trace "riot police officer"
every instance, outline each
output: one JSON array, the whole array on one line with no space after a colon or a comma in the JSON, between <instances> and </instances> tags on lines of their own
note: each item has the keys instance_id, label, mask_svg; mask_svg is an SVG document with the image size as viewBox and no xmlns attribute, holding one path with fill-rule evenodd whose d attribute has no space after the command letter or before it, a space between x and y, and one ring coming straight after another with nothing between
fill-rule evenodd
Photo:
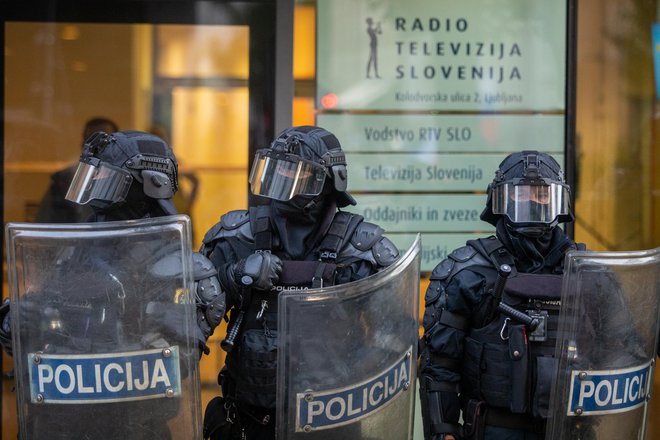
<instances>
[{"instance_id":1,"label":"riot police officer","mask_svg":"<svg viewBox=\"0 0 660 440\"><path fill-rule=\"evenodd\" d=\"M173 215L177 213L172 198L178 189L178 164L173 151L165 141L153 134L139 131L122 131L111 134L96 131L85 143L78 167L66 196L67 200L80 204L90 204L94 213L88 221L116 221ZM193 253L193 274L196 285L196 298L198 309L199 342L203 350L207 351L205 343L221 320L225 310L224 295L218 284L216 270L208 259L198 253Z\"/></svg>"},{"instance_id":2,"label":"riot police officer","mask_svg":"<svg viewBox=\"0 0 660 440\"><path fill-rule=\"evenodd\" d=\"M208 256L218 269L220 282L227 295L228 307L231 311L228 334L222 345L228 352L225 366L218 377L224 396L213 399L205 411L205 437L215 439L273 439L275 435L276 363L278 342L277 323L278 291L335 285L364 278L388 266L398 258L399 252L377 225L362 221L363 217L337 209L357 203L347 191L347 162L338 139L325 129L313 126L300 126L284 130L269 146L256 152L249 179L252 194L269 203L227 213L206 235L201 252Z\"/></svg>"},{"instance_id":3,"label":"riot police officer","mask_svg":"<svg viewBox=\"0 0 660 440\"><path fill-rule=\"evenodd\" d=\"M54 278L46 291L30 293L27 308L35 320L47 321L55 316L59 325L43 339L49 339L45 346L27 347L33 351L89 355L127 350L148 350L185 340L181 305L172 297L173 289L170 280L181 276L180 242L170 247L147 242L129 255L121 255L122 249L98 250L91 246L65 250L53 270ZM178 188L176 159L172 150L163 140L151 134L138 131L122 131L113 133L96 132L86 140L77 169L66 196L68 201L91 206L93 210L92 222L142 219L177 214L171 199ZM167 420L179 412L178 398L164 402L144 400L126 403L121 413L109 403L43 406L35 408L36 419L33 423L45 427L58 426L57 421L75 414L79 417L79 426L86 429L90 437L117 438L170 438ZM219 285L216 269L210 261L200 254L194 253L192 261L198 326L196 336L201 349L206 349L205 342L224 315L225 297ZM1 340L4 350L11 354L11 340L8 302L3 309ZM120 315L128 316L129 312L142 318L136 321L120 324ZM133 273L127 261L134 261L135 267L149 267L149 273ZM68 433L52 429L52 438L70 438ZM42 300L61 290L61 298L56 301ZM194 349L180 356L193 356L196 363L200 352ZM75 289L68 280L85 277ZM124 262L119 268L115 262L120 260ZM182 378L188 375L186 371L181 371Z\"/></svg>"},{"instance_id":4,"label":"riot police officer","mask_svg":"<svg viewBox=\"0 0 660 440\"><path fill-rule=\"evenodd\" d=\"M551 381L555 370L554 352L560 301L564 256L567 251L585 248L571 240L557 224L573 220L569 199L569 190L560 166L550 155L536 151L522 151L510 155L502 161L487 192L487 204L480 218L496 227L496 236L468 241L466 246L456 249L433 270L425 298L424 330L420 354L420 385L425 434L426 439L542 439L544 434ZM463 426L458 425L461 409L463 413Z\"/></svg>"}]
</instances>

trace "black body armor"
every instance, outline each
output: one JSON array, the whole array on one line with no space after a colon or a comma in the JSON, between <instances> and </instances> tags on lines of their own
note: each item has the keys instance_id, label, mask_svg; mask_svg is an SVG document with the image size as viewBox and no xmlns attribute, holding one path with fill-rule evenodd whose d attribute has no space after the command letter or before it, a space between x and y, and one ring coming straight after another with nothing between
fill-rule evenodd
<instances>
[{"instance_id":1,"label":"black body armor","mask_svg":"<svg viewBox=\"0 0 660 440\"><path fill-rule=\"evenodd\" d=\"M275 408L278 333L277 328L278 293L285 290L302 290L345 283L368 276L389 265L398 258L398 252L392 243L382 235L383 229L365 221L358 215L340 211L334 214L327 232L316 246L308 252L305 260L287 260L282 257L282 273L270 292L247 287L235 292L228 288L228 306L233 307L228 328L240 325L236 345L227 355L225 369L220 373L224 394L241 403L260 408ZM253 207L248 211L233 211L226 214L206 235L201 252L209 256L219 269L221 282L225 286L231 285L231 281L223 278L222 265L235 262L257 251L278 253L278 237L274 234L270 224L270 211L268 206Z\"/></svg>"},{"instance_id":2,"label":"black body armor","mask_svg":"<svg viewBox=\"0 0 660 440\"><path fill-rule=\"evenodd\" d=\"M445 413L455 415L448 420L447 414L436 424L444 426L434 432L454 432L459 436L457 411L458 399L451 397L460 394L460 404L464 411L476 401L485 403L492 418L485 423L497 424L493 415L500 409L503 414L521 415L523 420L540 420L547 417L551 382L556 366L554 355L558 327L563 269L561 264L542 273L523 273L516 270L514 258L499 239L492 237L468 241L466 246L456 249L433 270L426 296L426 310L424 320L425 335L421 352L421 380L427 382L424 388L432 393L437 392L441 403L434 406L445 407ZM493 294L498 277L498 268L504 264L514 269L506 282L501 302L537 320L538 325L533 329L498 311ZM447 289L453 279L466 270L472 274L459 276L467 281L461 287L461 295L454 291L448 294ZM468 417L464 428L472 428ZM570 242L569 248L583 248ZM568 248L557 251L564 253Z\"/></svg>"}]
</instances>

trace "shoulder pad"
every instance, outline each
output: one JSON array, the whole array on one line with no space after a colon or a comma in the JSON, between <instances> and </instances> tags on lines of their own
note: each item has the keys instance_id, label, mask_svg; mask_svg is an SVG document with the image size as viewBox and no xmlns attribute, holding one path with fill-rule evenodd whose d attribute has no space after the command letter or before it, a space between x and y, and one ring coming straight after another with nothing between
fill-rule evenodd
<instances>
[{"instance_id":1,"label":"shoulder pad","mask_svg":"<svg viewBox=\"0 0 660 440\"><path fill-rule=\"evenodd\" d=\"M351 244L357 249L361 251L366 251L372 248L381 237L384 231L381 227L372 223L362 221L356 228L351 238Z\"/></svg>"},{"instance_id":2,"label":"shoulder pad","mask_svg":"<svg viewBox=\"0 0 660 440\"><path fill-rule=\"evenodd\" d=\"M235 211L231 211L223 215L222 216L220 222L216 223L212 228L208 230L203 239L203 244L208 244L215 240L219 235L221 230L230 230L238 228L249 221L248 210L237 210Z\"/></svg>"},{"instance_id":3,"label":"shoulder pad","mask_svg":"<svg viewBox=\"0 0 660 440\"><path fill-rule=\"evenodd\" d=\"M203 243L202 247L209 244L210 243L214 240L219 233L222 227L222 223L218 222L207 231L203 239Z\"/></svg>"},{"instance_id":4,"label":"shoulder pad","mask_svg":"<svg viewBox=\"0 0 660 440\"><path fill-rule=\"evenodd\" d=\"M455 261L460 262L464 262L468 260L474 256L477 252L477 250L471 246L467 245L456 249L449 254L449 258Z\"/></svg>"},{"instance_id":5,"label":"shoulder pad","mask_svg":"<svg viewBox=\"0 0 660 440\"><path fill-rule=\"evenodd\" d=\"M444 286L436 279L432 279L428 286L424 298L426 308L431 304L435 303L444 291Z\"/></svg>"},{"instance_id":6,"label":"shoulder pad","mask_svg":"<svg viewBox=\"0 0 660 440\"><path fill-rule=\"evenodd\" d=\"M347 218L346 222L350 222L354 219L361 221L364 219L361 215L346 211L337 211L335 214L334 219L340 219Z\"/></svg>"},{"instance_id":7,"label":"shoulder pad","mask_svg":"<svg viewBox=\"0 0 660 440\"><path fill-rule=\"evenodd\" d=\"M379 266L383 267L387 267L393 263L398 259L399 255L399 251L397 247L386 237L382 237L373 247L373 254L375 259Z\"/></svg>"},{"instance_id":8,"label":"shoulder pad","mask_svg":"<svg viewBox=\"0 0 660 440\"><path fill-rule=\"evenodd\" d=\"M202 279L212 276L217 274L217 270L213 264L208 258L201 254L197 252L192 252L193 268L193 277L195 281Z\"/></svg>"},{"instance_id":9,"label":"shoulder pad","mask_svg":"<svg viewBox=\"0 0 660 440\"><path fill-rule=\"evenodd\" d=\"M450 258L446 258L439 263L433 270L430 276L430 280L443 280L449 277L455 264L455 260Z\"/></svg>"},{"instance_id":10,"label":"shoulder pad","mask_svg":"<svg viewBox=\"0 0 660 440\"><path fill-rule=\"evenodd\" d=\"M236 210L223 214L220 222L223 229L230 230L236 229L249 221L249 214L247 210Z\"/></svg>"},{"instance_id":11,"label":"shoulder pad","mask_svg":"<svg viewBox=\"0 0 660 440\"><path fill-rule=\"evenodd\" d=\"M221 238L224 235L222 231L230 231L239 229L240 227L249 223L249 218L248 211L244 210L229 211L220 218L222 219L207 231L203 239L203 243L200 252L207 257L211 252L214 246L214 242ZM248 230L242 232L249 235L250 235L249 227Z\"/></svg>"},{"instance_id":12,"label":"shoulder pad","mask_svg":"<svg viewBox=\"0 0 660 440\"><path fill-rule=\"evenodd\" d=\"M451 278L464 269L474 266L487 267L493 267L492 262L481 254L475 248L468 244L451 252L448 257L435 267L430 277L431 280L449 281Z\"/></svg>"}]
</instances>

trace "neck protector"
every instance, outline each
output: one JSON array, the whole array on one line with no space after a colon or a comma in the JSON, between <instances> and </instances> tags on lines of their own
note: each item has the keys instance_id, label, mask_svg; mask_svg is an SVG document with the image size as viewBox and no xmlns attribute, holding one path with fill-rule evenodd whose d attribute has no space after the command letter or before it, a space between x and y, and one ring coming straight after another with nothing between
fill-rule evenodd
<instances>
[{"instance_id":1,"label":"neck protector","mask_svg":"<svg viewBox=\"0 0 660 440\"><path fill-rule=\"evenodd\" d=\"M562 229L557 227L549 229L539 236L532 236L526 235L522 232L512 228L507 223L505 219L501 218L497 223L496 228L496 235L509 251L514 256L518 270L525 273L537 273L545 270L552 270L556 267L560 266L564 257L564 253L574 242L566 236Z\"/></svg>"},{"instance_id":2,"label":"neck protector","mask_svg":"<svg viewBox=\"0 0 660 440\"><path fill-rule=\"evenodd\" d=\"M272 200L271 205L271 221L279 237L282 250L290 259L301 260L312 250L314 246L323 236L333 218L336 208L336 202L331 198L322 195L314 197L297 196L286 202Z\"/></svg>"}]
</instances>

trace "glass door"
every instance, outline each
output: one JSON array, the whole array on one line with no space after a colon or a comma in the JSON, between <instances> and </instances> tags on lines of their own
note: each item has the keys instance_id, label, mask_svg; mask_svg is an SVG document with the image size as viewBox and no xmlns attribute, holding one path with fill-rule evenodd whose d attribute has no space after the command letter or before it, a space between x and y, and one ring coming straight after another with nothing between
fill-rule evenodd
<instances>
[{"instance_id":1,"label":"glass door","mask_svg":"<svg viewBox=\"0 0 660 440\"><path fill-rule=\"evenodd\" d=\"M275 54L293 50L276 46L276 14L286 2L272 1L237 2L217 1L168 2L156 1L111 2L91 5L84 1L27 1L0 6L4 52L0 71L3 77L1 138L2 146L3 222L57 222L83 218L84 212L69 216L69 207L62 200L82 146L85 130L132 129L153 132L170 143L179 161L180 190L175 197L176 208L192 218L194 247L198 248L205 232L228 210L247 207L247 172L254 150L265 145L274 137L278 118L291 116L290 101L276 110L276 82L288 80L277 66ZM212 353L202 359L203 405L220 391L215 378L225 358L217 340L211 339ZM14 382L5 375L3 380L2 437L16 438L15 396L11 391ZM11 358L3 357L3 372L12 370ZM291 35L290 28L280 28L278 34ZM215 337L226 332L219 328ZM5 276L3 294L7 296Z\"/></svg>"}]
</instances>

